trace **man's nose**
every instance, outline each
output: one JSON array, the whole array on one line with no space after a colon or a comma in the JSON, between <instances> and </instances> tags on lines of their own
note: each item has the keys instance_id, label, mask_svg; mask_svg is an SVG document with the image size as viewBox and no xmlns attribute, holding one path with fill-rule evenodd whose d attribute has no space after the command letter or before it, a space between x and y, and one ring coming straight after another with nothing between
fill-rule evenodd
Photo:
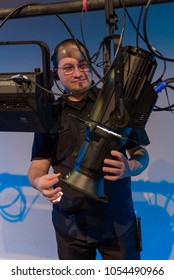
<instances>
[{"instance_id":1,"label":"man's nose","mask_svg":"<svg viewBox=\"0 0 174 280\"><path fill-rule=\"evenodd\" d=\"M78 66L76 66L75 65L73 74L76 75L82 75L82 70L81 72Z\"/></svg>"}]
</instances>

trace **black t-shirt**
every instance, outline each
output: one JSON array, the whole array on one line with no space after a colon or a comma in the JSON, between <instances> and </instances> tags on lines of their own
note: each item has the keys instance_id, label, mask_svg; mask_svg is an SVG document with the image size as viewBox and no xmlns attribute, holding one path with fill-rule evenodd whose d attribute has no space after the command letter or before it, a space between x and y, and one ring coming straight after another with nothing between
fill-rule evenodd
<instances>
[{"instance_id":1,"label":"black t-shirt","mask_svg":"<svg viewBox=\"0 0 174 280\"><path fill-rule=\"evenodd\" d=\"M88 119L97 96L97 90L91 90L87 98L83 101L72 103L61 98L58 102L55 111L55 117L53 129L48 133L35 133L32 152L32 160L44 158L52 158L52 166L55 173L59 172L63 175L65 175L72 171L76 162L79 152L85 138L85 123ZM105 192L108 198L108 203L93 199L85 194L74 189L72 189L65 185L63 185L63 192L64 194L60 202L54 206L53 216L54 224L56 219L55 216L58 210L66 215L77 215L84 213L86 221L88 225L88 236L93 240L103 238L103 230L99 229L101 224L107 230L110 228L111 237L112 236L113 228L117 228L117 234L121 234L134 219L134 211L131 190L131 181L129 177L116 181L104 180ZM138 145L137 142L146 145L149 143L148 138L144 129L131 130L130 137L133 141L127 141L121 150L125 155L125 151ZM74 235L74 222L72 222L72 227L69 234ZM97 223L99 226L96 234L96 225ZM57 220L57 226L62 226ZM64 224L64 231L66 227ZM101 236L99 237L101 231Z\"/></svg>"}]
</instances>

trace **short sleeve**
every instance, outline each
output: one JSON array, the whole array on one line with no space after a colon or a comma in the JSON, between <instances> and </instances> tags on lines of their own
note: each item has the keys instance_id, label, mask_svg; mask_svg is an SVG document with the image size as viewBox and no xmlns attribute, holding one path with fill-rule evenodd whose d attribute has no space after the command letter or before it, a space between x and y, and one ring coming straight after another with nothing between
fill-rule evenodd
<instances>
[{"instance_id":1,"label":"short sleeve","mask_svg":"<svg viewBox=\"0 0 174 280\"><path fill-rule=\"evenodd\" d=\"M35 133L32 147L32 154L31 159L44 158L50 158L51 156L51 154L49 146L49 135L45 133Z\"/></svg>"}]
</instances>

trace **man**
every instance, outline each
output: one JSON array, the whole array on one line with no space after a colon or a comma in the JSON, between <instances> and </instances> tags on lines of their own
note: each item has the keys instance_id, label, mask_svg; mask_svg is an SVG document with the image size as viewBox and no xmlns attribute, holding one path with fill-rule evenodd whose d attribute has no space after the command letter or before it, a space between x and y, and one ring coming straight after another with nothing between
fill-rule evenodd
<instances>
[{"instance_id":1,"label":"man","mask_svg":"<svg viewBox=\"0 0 174 280\"><path fill-rule=\"evenodd\" d=\"M84 128L85 124L77 119L80 118L87 120L95 102L99 91L96 87L90 88L92 84L92 75L90 67L90 59L88 51L79 41L77 46L73 39L68 39L57 45L52 58L55 70L56 78L60 80L65 89L65 93L62 97L58 99L53 128L49 133L35 133L32 152L32 161L28 173L28 177L32 186L40 191L53 205L52 218L56 234L59 259L64 260L87 260L96 258L96 248L99 251L103 259L111 260L116 259L122 260L127 259L140 259L140 243L136 219L134 211L131 190L131 182L130 177L135 176L143 172L148 165L149 159L148 153L144 147L138 146L135 142L127 141L121 151L111 150L112 157L104 159L102 170L104 178L105 189L108 199L108 203L97 200L77 190L72 189L62 183L59 179L60 175L64 176L70 172L73 168L78 154L85 137ZM139 135L136 131L130 132L137 142L140 137L144 139L144 145L149 143L144 129ZM54 170L54 174L48 172L51 166ZM71 115L78 116L72 119Z\"/></svg>"}]
</instances>

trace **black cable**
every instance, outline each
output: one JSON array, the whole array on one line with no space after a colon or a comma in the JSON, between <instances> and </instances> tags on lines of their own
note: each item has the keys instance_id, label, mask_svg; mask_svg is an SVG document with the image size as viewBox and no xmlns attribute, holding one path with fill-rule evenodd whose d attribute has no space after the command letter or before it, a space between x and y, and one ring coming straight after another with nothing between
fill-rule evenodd
<instances>
[{"instance_id":1,"label":"black cable","mask_svg":"<svg viewBox=\"0 0 174 280\"><path fill-rule=\"evenodd\" d=\"M7 20L13 15L16 14L26 7L29 6L33 5L37 5L40 3L26 3L28 4L24 4L19 6L13 10L12 11L8 16L7 14L7 16L0 24L0 28L4 25Z\"/></svg>"},{"instance_id":2,"label":"black cable","mask_svg":"<svg viewBox=\"0 0 174 280\"><path fill-rule=\"evenodd\" d=\"M125 30L126 14L126 9L125 2L124 0L120 0L121 3L123 7L123 16L122 31L120 36L120 40L116 51L111 65L108 70L102 78L99 74L99 78L100 80L96 83L95 83L96 85L101 82L103 82L103 79L104 81L107 75L108 75L114 64L117 57L118 51L121 45L123 39L123 35ZM71 30L61 16L57 14L56 16L59 18L67 29L73 39L77 45L77 47L79 47L78 44L77 40L75 36L72 32ZM95 73L96 71L94 67L91 67L91 68L97 76L98 73ZM79 50L81 51L80 47ZM83 56L83 53L82 54Z\"/></svg>"},{"instance_id":3,"label":"black cable","mask_svg":"<svg viewBox=\"0 0 174 280\"><path fill-rule=\"evenodd\" d=\"M20 74L16 75L11 77L12 78L4 79L0 79L0 81L10 81L10 80L15 82L16 83L20 85L23 83L30 84L30 83L34 84L34 85L42 90L47 93L50 94L58 96L66 97L69 96L76 96L80 94L81 93L85 92L85 91L93 88L96 84L97 83L92 84L92 86L87 89L84 89L83 91L68 93L69 94L62 92L62 89L58 87L61 92L61 93L54 92L47 89L43 87L37 83L27 77L27 76Z\"/></svg>"},{"instance_id":4,"label":"black cable","mask_svg":"<svg viewBox=\"0 0 174 280\"><path fill-rule=\"evenodd\" d=\"M146 10L144 18L144 30L145 38L143 38L139 32L138 28L136 28L132 21L131 21L133 25L137 31L137 34L145 41L151 52L157 57L164 60L170 61L174 61L173 59L169 59L165 57L158 51L151 47L147 38L146 27L145 22L146 24L148 10L151 3L151 1L149 1L146 7ZM50 91L31 80L26 77L20 75L20 83L23 82L27 83L31 82L44 91L50 94L61 96L66 96L67 98L67 94L64 94L60 88L58 87L61 92L61 93ZM9 18L16 13L17 13L24 8L31 5L35 5L38 3L26 3L28 4L21 5L13 10L1 23L0 26L1 28ZM95 74L101 79L96 83L91 88L95 86L102 81L105 76L107 76L108 73L111 69L115 61L122 39L124 31L124 28L122 28L122 34L119 46L114 56L114 58L110 68L103 78L100 77L100 75L98 76L98 72L96 72L95 68L91 67ZM70 33L72 37L77 44L78 46L78 43L75 37L70 29L67 25L59 15L56 16L59 17L59 18L64 24ZM156 106L155 106L154 110L162 111L163 110L168 110L172 109L174 105L170 105L170 106L164 108L160 108ZM169 83L174 82L174 78L170 78L165 81L168 85L167 86L172 89L174 89ZM127 9L125 7L124 1L121 1L123 6L124 13L127 13ZM69 95L73 96L78 95L80 92L76 93L72 93ZM15 79L1 79L1 81L13 80ZM156 55L157 51L160 55L161 56ZM102 44L101 42L100 47L101 49ZM165 74L163 72L163 74L161 77ZM166 70L166 66L165 64L165 68Z\"/></svg>"},{"instance_id":5,"label":"black cable","mask_svg":"<svg viewBox=\"0 0 174 280\"><path fill-rule=\"evenodd\" d=\"M164 108L157 106L155 106L153 110L154 111L168 111L173 113L174 109L172 108L174 108L174 104L170 105L170 104L168 93L166 88L170 88L170 89L174 90L174 87L169 84L174 82L174 78L169 78L165 80L164 79L163 83L166 83L166 87L165 90L168 104L169 104L167 107L162 107Z\"/></svg>"},{"instance_id":6,"label":"black cable","mask_svg":"<svg viewBox=\"0 0 174 280\"><path fill-rule=\"evenodd\" d=\"M144 42L145 40L142 35L137 28L132 19L126 7L126 13L131 23L139 37L141 37L141 38Z\"/></svg>"},{"instance_id":7,"label":"black cable","mask_svg":"<svg viewBox=\"0 0 174 280\"><path fill-rule=\"evenodd\" d=\"M123 18L122 31L120 37L120 38L116 52L115 52L113 60L109 68L106 72L102 78L99 74L99 80L100 81L96 82L89 87L88 90L91 89L96 86L100 83L104 81L107 76L110 72L116 60L119 49L121 45L123 39L123 35L125 30L125 18L126 20L125 13L125 6L124 1L122 1L123 9ZM71 30L63 19L60 15L56 15L62 22L65 26L69 32L71 36L75 42L77 46L78 47L80 52L82 52L78 45L78 42L76 38L72 32ZM82 93L86 91L86 89L77 93L71 93L72 96L79 95L77 94ZM98 75L98 71L97 74L95 68L90 65L91 69L93 70L96 75ZM56 95L62 96L66 96L67 98L67 94L60 94L56 93ZM83 53L82 54L83 56Z\"/></svg>"},{"instance_id":8,"label":"black cable","mask_svg":"<svg viewBox=\"0 0 174 280\"><path fill-rule=\"evenodd\" d=\"M137 39L139 36L142 40L142 41L146 43L145 39L139 31L138 26L137 28L133 21L126 7L126 13L132 25L136 32L137 36ZM161 60L163 60L164 65L163 67L163 71L160 77L157 81L158 81L165 75L167 66L166 61L165 61L163 56L162 53L155 48L153 46L153 50L161 56ZM138 42L135 44L137 44L138 47ZM140 20L140 15L139 18ZM138 39L136 40L138 41Z\"/></svg>"},{"instance_id":9,"label":"black cable","mask_svg":"<svg viewBox=\"0 0 174 280\"><path fill-rule=\"evenodd\" d=\"M109 68L106 72L103 77L103 80L105 80L105 79L112 69L116 61L118 53L122 43L123 39L123 36L125 31L126 15L125 17L126 13L126 10L124 1L120 1L123 7L123 14L122 29L120 36L120 38L116 51L115 51L113 59L111 64Z\"/></svg>"},{"instance_id":10,"label":"black cable","mask_svg":"<svg viewBox=\"0 0 174 280\"><path fill-rule=\"evenodd\" d=\"M85 57L80 47L79 46L77 39L74 34L73 34L71 30L67 24L61 16L57 14L56 16L59 18L66 28L75 42L79 50L83 56L85 59ZM98 78L102 80L102 78L96 70L92 65L91 63L90 66L90 67L94 73L95 73Z\"/></svg>"},{"instance_id":11,"label":"black cable","mask_svg":"<svg viewBox=\"0 0 174 280\"><path fill-rule=\"evenodd\" d=\"M99 56L101 51L101 49L103 45L104 39L106 35L106 31L104 32L105 34L105 36L104 34L102 41L101 39L99 47L98 49L90 58L93 64L97 66L97 64L95 64L95 63ZM81 33L82 41L85 47L86 47L86 44L83 30L83 26L82 22L84 13L83 7L82 10L80 18L80 29ZM107 25L109 24L106 24L106 28L107 30Z\"/></svg>"},{"instance_id":12,"label":"black cable","mask_svg":"<svg viewBox=\"0 0 174 280\"><path fill-rule=\"evenodd\" d=\"M168 106L169 109L171 107L168 93L167 88L165 88L165 92L167 100Z\"/></svg>"},{"instance_id":13,"label":"black cable","mask_svg":"<svg viewBox=\"0 0 174 280\"><path fill-rule=\"evenodd\" d=\"M25 83L31 83L33 84L45 92L49 94L60 96L66 96L67 98L67 94L54 92L47 89L43 87L37 83L30 79L26 76L20 74L18 75L12 76L10 80L13 80L14 82L20 84L20 86L22 82ZM77 94L77 93L72 94L74 93L70 94L69 95L73 96ZM7 79L8 80L9 82L9 79Z\"/></svg>"},{"instance_id":14,"label":"black cable","mask_svg":"<svg viewBox=\"0 0 174 280\"><path fill-rule=\"evenodd\" d=\"M167 78L169 79L165 79L164 81L168 86L169 84L174 82L174 78Z\"/></svg>"},{"instance_id":15,"label":"black cable","mask_svg":"<svg viewBox=\"0 0 174 280\"><path fill-rule=\"evenodd\" d=\"M155 106L153 110L154 111L166 111L173 112L174 111L174 103L173 105L161 108L162 107ZM173 110L170 109L172 109L173 107Z\"/></svg>"},{"instance_id":16,"label":"black cable","mask_svg":"<svg viewBox=\"0 0 174 280\"><path fill-rule=\"evenodd\" d=\"M138 32L136 32L136 46L139 47L139 37L140 31L139 33L140 25L143 12L143 7L144 9L143 5L140 10L139 18L138 19L137 30Z\"/></svg>"},{"instance_id":17,"label":"black cable","mask_svg":"<svg viewBox=\"0 0 174 280\"><path fill-rule=\"evenodd\" d=\"M31 80L27 77L20 74L15 76L15 80L14 80L12 76L11 80L12 80L21 84L21 80L22 81L25 83L31 82L32 83L45 92L49 94L51 93L53 95L61 96L65 97L70 96L75 96L86 91L86 89L85 89L82 91L77 92L73 92L67 95L66 93L59 93L48 90L45 88L41 86L35 82ZM99 81L92 84L88 89L88 90L91 89L97 85L106 78L107 74L108 75L112 68L114 64L117 57L118 51L122 42L124 32L125 28L125 16L123 18L123 26L122 31L117 49L115 53L113 61L111 65L108 70L103 77L100 77ZM66 24L62 18L58 15L57 16L65 25L69 31L72 37L76 43L78 48L78 42L68 26ZM124 13L125 15L125 10L124 3L123 4L124 9ZM82 50L79 47L80 51ZM95 68L94 69L95 71ZM19 77L16 77L17 76Z\"/></svg>"},{"instance_id":18,"label":"black cable","mask_svg":"<svg viewBox=\"0 0 174 280\"><path fill-rule=\"evenodd\" d=\"M166 57L162 56L164 57L162 57L155 52L153 48L149 42L147 34L147 27L146 29L147 21L147 17L150 5L151 5L151 1L153 0L149 0L146 6L145 12L144 14L143 27L145 42L147 46L151 53L153 53L157 58L172 62L174 62L174 59Z\"/></svg>"},{"instance_id":19,"label":"black cable","mask_svg":"<svg viewBox=\"0 0 174 280\"><path fill-rule=\"evenodd\" d=\"M163 71L161 75L158 79L158 80L162 80L162 79L164 76L166 72L167 66L166 60L164 58L161 52L157 50L153 47L154 51L160 55L161 57L161 61L162 59L164 64L163 67Z\"/></svg>"}]
</instances>

